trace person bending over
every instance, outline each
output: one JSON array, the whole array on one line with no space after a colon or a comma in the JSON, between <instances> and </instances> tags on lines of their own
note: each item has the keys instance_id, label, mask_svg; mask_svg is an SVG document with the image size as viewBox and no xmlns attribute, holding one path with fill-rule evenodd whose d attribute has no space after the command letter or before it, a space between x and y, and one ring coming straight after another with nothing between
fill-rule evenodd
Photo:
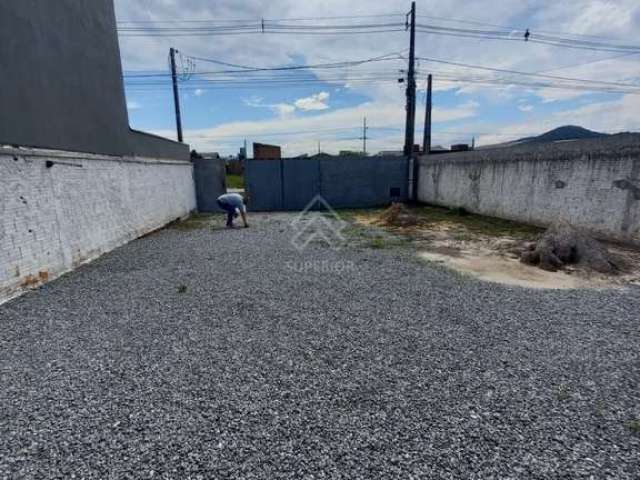
<instances>
[{"instance_id":1,"label":"person bending over","mask_svg":"<svg viewBox=\"0 0 640 480\"><path fill-rule=\"evenodd\" d=\"M247 221L246 206L243 198L240 194L234 193L226 193L217 198L217 202L220 208L226 212L227 216L226 226L229 228L233 228L233 220L240 214L242 218L245 228L249 226Z\"/></svg>"}]
</instances>

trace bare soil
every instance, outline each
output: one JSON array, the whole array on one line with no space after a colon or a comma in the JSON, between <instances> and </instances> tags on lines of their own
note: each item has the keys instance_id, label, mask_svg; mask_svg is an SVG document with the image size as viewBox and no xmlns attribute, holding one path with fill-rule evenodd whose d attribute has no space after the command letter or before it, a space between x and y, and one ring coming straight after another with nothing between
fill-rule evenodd
<instances>
[{"instance_id":1,"label":"bare soil","mask_svg":"<svg viewBox=\"0 0 640 480\"><path fill-rule=\"evenodd\" d=\"M504 220L436 207L392 207L386 210L353 211L349 215L356 224L365 227L377 228L395 236L403 236L410 240L400 245L412 245L421 259L442 264L457 271L471 275L482 280L531 288L547 289L604 288L620 288L631 284L640 285L640 249L608 242L601 242L619 268L614 273L601 273L582 265L565 266L557 271L547 271L520 262L520 255L530 244L542 238L544 231L540 228ZM394 222L399 211L403 218L411 218L411 222Z\"/></svg>"}]
</instances>

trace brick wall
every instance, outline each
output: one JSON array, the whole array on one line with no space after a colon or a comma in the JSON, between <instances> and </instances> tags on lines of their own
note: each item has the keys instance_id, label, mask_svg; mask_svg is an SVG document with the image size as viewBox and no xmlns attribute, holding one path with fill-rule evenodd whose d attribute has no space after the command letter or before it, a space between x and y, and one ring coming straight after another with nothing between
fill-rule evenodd
<instances>
[{"instance_id":1,"label":"brick wall","mask_svg":"<svg viewBox=\"0 0 640 480\"><path fill-rule=\"evenodd\" d=\"M633 243L640 243L640 135L622 134L604 139L577 141L433 155L420 158L418 199L423 202L450 207L463 207L469 211L544 226L561 219L589 230L598 236Z\"/></svg>"},{"instance_id":2,"label":"brick wall","mask_svg":"<svg viewBox=\"0 0 640 480\"><path fill-rule=\"evenodd\" d=\"M34 150L0 149L0 302L17 294L27 288L47 281L114 248L183 216L195 209L195 198L192 165L188 162L116 157Z\"/></svg>"}]
</instances>

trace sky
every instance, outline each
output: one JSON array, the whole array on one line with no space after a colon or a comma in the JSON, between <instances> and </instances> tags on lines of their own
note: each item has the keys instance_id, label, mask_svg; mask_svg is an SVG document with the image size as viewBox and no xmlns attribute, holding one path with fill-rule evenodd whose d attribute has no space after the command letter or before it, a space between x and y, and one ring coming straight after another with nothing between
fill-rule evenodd
<instances>
[{"instance_id":1,"label":"sky","mask_svg":"<svg viewBox=\"0 0 640 480\"><path fill-rule=\"evenodd\" d=\"M244 141L281 144L285 156L362 149L363 119L367 118L367 152L402 149L405 120L405 84L397 81L406 75L410 34L401 26L410 7L409 1L320 0L115 0L128 109L131 127L175 139L175 118L168 62L169 47L178 49L179 85L185 141L200 152L236 154ZM640 130L640 50L628 50L640 44L640 3L635 0L533 0L525 1L421 0L416 2L417 23L424 26L416 35L417 85L416 143L421 143L424 117L426 76L433 74L433 146L475 142L479 146L503 142L540 133L567 123L605 132ZM330 68L313 68L252 72L242 67L273 68L330 64L376 58L374 62ZM374 32L335 33L335 26L390 25L385 27L366 27ZM549 43L548 38L565 39L588 48L571 48ZM482 31L474 38L453 29ZM193 35L214 26L217 34ZM292 25L276 32L269 25ZM524 42L524 32L529 29L531 41ZM263 18L268 26L263 34L260 29ZM237 32L239 25L247 25L247 31ZM586 80L578 83L557 77ZM528 74L506 73L505 69ZM625 46L608 49L602 45ZM235 30L218 30L231 25Z\"/></svg>"}]
</instances>

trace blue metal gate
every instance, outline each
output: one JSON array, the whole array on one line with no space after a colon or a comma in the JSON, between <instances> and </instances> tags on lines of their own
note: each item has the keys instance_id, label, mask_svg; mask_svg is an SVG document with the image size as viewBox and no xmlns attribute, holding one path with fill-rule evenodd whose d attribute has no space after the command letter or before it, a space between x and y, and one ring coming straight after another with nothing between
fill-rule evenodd
<instances>
[{"instance_id":1,"label":"blue metal gate","mask_svg":"<svg viewBox=\"0 0 640 480\"><path fill-rule=\"evenodd\" d=\"M407 159L403 157L377 157L329 157L264 160L251 159L246 161L245 176L246 191L249 197L249 208L254 211L302 210L319 194L334 208L355 208L385 205L393 201L405 201L408 194Z\"/></svg>"}]
</instances>

